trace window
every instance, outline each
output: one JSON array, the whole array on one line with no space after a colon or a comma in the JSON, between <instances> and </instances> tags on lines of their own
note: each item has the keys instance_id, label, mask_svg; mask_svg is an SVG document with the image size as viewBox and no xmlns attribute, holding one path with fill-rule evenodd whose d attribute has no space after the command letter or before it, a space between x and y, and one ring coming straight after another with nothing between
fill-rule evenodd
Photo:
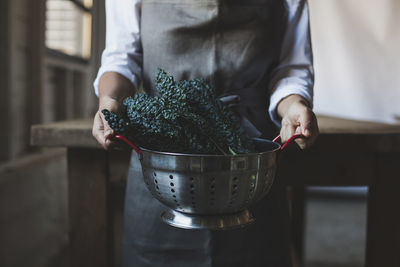
<instances>
[{"instance_id":1,"label":"window","mask_svg":"<svg viewBox=\"0 0 400 267\"><path fill-rule=\"evenodd\" d=\"M47 48L72 56L88 59L90 58L91 44L91 28L92 18L91 11L93 0L46 0L46 24L45 43Z\"/></svg>"}]
</instances>

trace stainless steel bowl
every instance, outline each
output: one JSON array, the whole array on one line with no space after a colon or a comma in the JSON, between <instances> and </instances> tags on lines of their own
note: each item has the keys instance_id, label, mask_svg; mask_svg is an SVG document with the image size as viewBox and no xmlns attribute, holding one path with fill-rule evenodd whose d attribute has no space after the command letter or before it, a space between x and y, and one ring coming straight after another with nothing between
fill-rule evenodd
<instances>
[{"instance_id":1,"label":"stainless steel bowl","mask_svg":"<svg viewBox=\"0 0 400 267\"><path fill-rule=\"evenodd\" d=\"M275 176L277 153L281 147L278 143L262 139L253 139L258 152L244 155L200 155L159 152L142 149L140 157L145 182L152 195L169 208L161 216L163 221L173 226L189 229L228 229L242 227L254 221L254 216L246 209L253 205L265 196L271 187Z\"/></svg>"}]
</instances>

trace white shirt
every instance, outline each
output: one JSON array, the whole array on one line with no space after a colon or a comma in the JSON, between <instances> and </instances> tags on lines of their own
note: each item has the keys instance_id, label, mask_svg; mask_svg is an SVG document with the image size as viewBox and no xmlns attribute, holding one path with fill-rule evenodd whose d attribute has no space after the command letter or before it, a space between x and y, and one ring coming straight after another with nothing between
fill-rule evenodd
<instances>
[{"instance_id":1,"label":"white shirt","mask_svg":"<svg viewBox=\"0 0 400 267\"><path fill-rule=\"evenodd\" d=\"M280 127L280 119L276 112L277 105L284 98L292 94L297 94L305 98L312 106L313 96L314 72L309 25L309 21L307 0L285 0L288 13L287 20L287 27L281 49L280 62L271 75L270 87L271 95L269 110L269 114L274 122ZM116 72L127 78L137 89L141 81L142 71L142 59L140 30L141 0L106 0L106 45L102 55L102 64L98 72L94 85L96 95L98 95L98 88L99 78L106 72Z\"/></svg>"}]
</instances>

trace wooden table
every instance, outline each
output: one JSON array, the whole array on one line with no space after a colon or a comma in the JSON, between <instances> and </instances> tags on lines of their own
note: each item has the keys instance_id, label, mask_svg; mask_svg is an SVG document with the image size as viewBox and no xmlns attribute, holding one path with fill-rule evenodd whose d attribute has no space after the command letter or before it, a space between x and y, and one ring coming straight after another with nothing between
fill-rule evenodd
<instances>
[{"instance_id":1,"label":"wooden table","mask_svg":"<svg viewBox=\"0 0 400 267\"><path fill-rule=\"evenodd\" d=\"M316 143L310 150L302 151L293 147L282 154L279 164L278 176L299 192L295 196L293 215L294 237L296 241L297 250L302 251L302 246L302 188L311 185L338 186L348 186L361 185L369 187L368 204L366 259L366 267L400 267L400 125L390 125L341 119L325 116L317 116L321 134ZM114 226L112 222L112 213L110 196L113 184L123 184L126 176L129 153L125 151L103 151L91 135L92 120L87 119L32 126L31 145L67 147L69 194L70 241L71 247L71 266L93 267L111 266L114 260L113 247Z\"/></svg>"}]
</instances>

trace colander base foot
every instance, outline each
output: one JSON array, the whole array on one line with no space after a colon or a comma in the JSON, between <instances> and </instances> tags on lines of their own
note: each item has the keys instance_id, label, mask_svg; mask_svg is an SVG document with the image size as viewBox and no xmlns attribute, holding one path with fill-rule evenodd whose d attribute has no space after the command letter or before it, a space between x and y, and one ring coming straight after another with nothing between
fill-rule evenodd
<instances>
[{"instance_id":1,"label":"colander base foot","mask_svg":"<svg viewBox=\"0 0 400 267\"><path fill-rule=\"evenodd\" d=\"M244 227L254 222L255 218L249 210L245 209L245 210L235 213L230 214L210 215L201 215L189 214L180 212L173 210L167 210L162 213L161 216L162 221L170 225L175 227L184 229L211 230L224 230L240 228Z\"/></svg>"}]
</instances>

